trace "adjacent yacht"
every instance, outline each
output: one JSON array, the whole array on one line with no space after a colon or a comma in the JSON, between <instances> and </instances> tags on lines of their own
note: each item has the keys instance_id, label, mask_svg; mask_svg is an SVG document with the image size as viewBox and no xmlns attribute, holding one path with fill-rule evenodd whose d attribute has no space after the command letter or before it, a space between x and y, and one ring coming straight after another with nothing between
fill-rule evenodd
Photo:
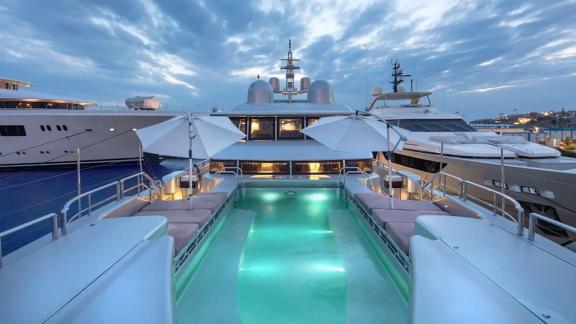
<instances>
[{"instance_id":1,"label":"adjacent yacht","mask_svg":"<svg viewBox=\"0 0 576 324\"><path fill-rule=\"evenodd\" d=\"M553 148L527 141L519 136L502 136L492 132L478 132L464 121L461 116L440 111L431 104L430 99L431 92L405 91L401 84L405 75L396 61L393 70L393 92L385 93L379 88L374 89L371 101L365 110L382 118L399 127L408 140L402 150L394 153L392 160L394 167L416 173L426 180L438 183L438 174L441 170L454 175L497 190L502 190L502 181L504 177L504 192L519 201L527 211L541 213L555 220L576 225L576 200L572 199L576 188L576 159L560 156L559 152ZM553 235L563 242L570 242L573 235L558 227L549 224L545 225L547 234ZM493 203L493 197L488 195L479 195L487 203ZM385 161L384 154L378 157Z\"/></svg>"},{"instance_id":2,"label":"adjacent yacht","mask_svg":"<svg viewBox=\"0 0 576 324\"><path fill-rule=\"evenodd\" d=\"M191 179L188 170L176 171L156 180L141 172L74 197L60 210L0 233L0 243L11 241L20 232L45 225L46 235L6 255L0 254L0 320L7 323L403 323L576 323L572 294L576 286L576 254L536 233L538 219L574 232L575 228L536 214L525 215L522 205L505 193L438 171L441 186L431 186L409 171L397 171L393 199L380 193L387 188L386 165L371 159L372 152L335 152L297 132L318 117L352 113L347 107L333 103L331 87L324 81L301 81L298 91L292 81L295 68L289 51L286 87L280 91L276 80L254 82L249 89L247 102L227 113L248 137L224 150L213 159L198 163ZM488 193L512 207L512 215L495 203L484 207L476 203L476 193ZM209 147L213 141L195 132L190 118L182 133L190 137L190 157L193 138ZM447 177L458 180L456 195L444 190ZM307 90L307 100L297 101L293 96ZM286 99L273 99L273 92L286 95ZM524 217L529 217L529 229L524 228Z\"/></svg>"},{"instance_id":3,"label":"adjacent yacht","mask_svg":"<svg viewBox=\"0 0 576 324\"><path fill-rule=\"evenodd\" d=\"M32 91L26 89L32 85L28 82L6 79L0 79L0 143L0 168L12 168L74 164L78 159L77 152L79 148L81 163L103 163L134 160L140 156L138 142L133 130L166 120L176 115L175 113L153 111L159 107L157 101L149 97L139 97L128 99L126 104L134 108L119 110L100 110L94 102L69 98L62 96Z\"/></svg>"}]
</instances>

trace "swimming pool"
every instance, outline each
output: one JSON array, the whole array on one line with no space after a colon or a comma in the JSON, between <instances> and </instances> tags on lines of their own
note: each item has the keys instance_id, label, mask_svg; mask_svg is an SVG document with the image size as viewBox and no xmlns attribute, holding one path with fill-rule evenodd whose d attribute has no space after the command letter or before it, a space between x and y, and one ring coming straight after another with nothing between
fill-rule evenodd
<instances>
[{"instance_id":1,"label":"swimming pool","mask_svg":"<svg viewBox=\"0 0 576 324\"><path fill-rule=\"evenodd\" d=\"M368 236L361 223L345 206L337 188L242 188L240 198L176 283L176 317L178 322L215 323L405 323L408 319L408 296L406 284Z\"/></svg>"}]
</instances>

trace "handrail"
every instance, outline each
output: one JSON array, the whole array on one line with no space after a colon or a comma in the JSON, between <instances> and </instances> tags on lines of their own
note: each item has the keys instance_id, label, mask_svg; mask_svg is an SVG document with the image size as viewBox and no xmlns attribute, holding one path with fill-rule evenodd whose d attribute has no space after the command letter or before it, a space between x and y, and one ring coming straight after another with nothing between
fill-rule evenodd
<instances>
[{"instance_id":1,"label":"handrail","mask_svg":"<svg viewBox=\"0 0 576 324\"><path fill-rule=\"evenodd\" d=\"M340 168L338 172L338 184L339 184L341 180L341 176L346 173L345 172L345 171L351 169L349 170L361 171L361 169L359 167L355 166L344 166ZM344 181L345 183L345 178Z\"/></svg>"},{"instance_id":2,"label":"handrail","mask_svg":"<svg viewBox=\"0 0 576 324\"><path fill-rule=\"evenodd\" d=\"M0 270L2 267L2 239L3 237L19 231L30 226L34 225L38 223L46 220L52 217L52 240L58 240L58 215L55 213L51 213L41 217L7 230L0 232Z\"/></svg>"},{"instance_id":3,"label":"handrail","mask_svg":"<svg viewBox=\"0 0 576 324\"><path fill-rule=\"evenodd\" d=\"M537 213L530 213L529 215L528 236L528 240L530 241L534 241L536 223L535 219L536 219L547 222L551 224L559 227L565 230L570 231L574 233L576 233L576 227L571 226L544 216Z\"/></svg>"},{"instance_id":4,"label":"handrail","mask_svg":"<svg viewBox=\"0 0 576 324\"><path fill-rule=\"evenodd\" d=\"M62 221L62 234L65 235L68 233L68 224L77 218L81 218L83 213L87 211L87 215L91 215L93 209L99 207L104 204L114 200L118 201L123 198L125 194L131 190L136 189L138 190L138 195L140 194L140 190L144 188L149 190L150 198L151 200L153 192L159 191L162 187L159 181L152 179L149 175L144 172L140 172L110 183L109 183L76 196L66 202L61 211L63 216ZM112 187L116 188L115 194L104 198L100 202L93 203L92 199L92 195L96 193ZM68 213L71 206L75 203L82 200L83 198L87 198L88 202L87 206L68 218ZM134 186L129 188L125 188L125 182L133 178L137 178L137 184ZM154 186L147 186L144 180L145 179L154 184Z\"/></svg>"},{"instance_id":5,"label":"handrail","mask_svg":"<svg viewBox=\"0 0 576 324\"><path fill-rule=\"evenodd\" d=\"M501 192L484 186L441 171L440 170L432 179L422 186L424 192L428 186L429 188L430 197L434 196L434 190L436 189L433 184L435 178L439 177L439 185L443 185L443 195L446 196L446 189L447 177L456 180L459 185L459 197L464 200L471 198L478 199L475 197L469 195L468 189L470 186L487 192L492 194L494 199L493 206L495 216L496 214L496 197L498 196L502 199L512 203L516 212L516 219L508 214L502 207L500 211L503 217L507 218L515 222L517 226L517 236L523 236L524 232L524 210L518 201L511 197ZM444 178L444 182L442 182L442 175Z\"/></svg>"},{"instance_id":6,"label":"handrail","mask_svg":"<svg viewBox=\"0 0 576 324\"><path fill-rule=\"evenodd\" d=\"M344 187L346 183L346 176L350 174L362 174L366 179L370 190L373 191L373 185L371 180L368 174L364 171L360 169L361 170L351 170L346 172L344 176Z\"/></svg>"},{"instance_id":7,"label":"handrail","mask_svg":"<svg viewBox=\"0 0 576 324\"><path fill-rule=\"evenodd\" d=\"M239 175L237 172L229 170L219 170L214 173L214 176L216 179L219 175L224 174L232 174L235 176L236 180L236 184L238 185L242 182L241 181L239 177Z\"/></svg>"},{"instance_id":8,"label":"handrail","mask_svg":"<svg viewBox=\"0 0 576 324\"><path fill-rule=\"evenodd\" d=\"M373 186L370 178L368 174L360 168L355 166L344 166L340 168L338 178L338 186L341 182L342 175L344 175L344 181L342 182L344 187L345 187L346 183L346 176L349 174L360 174L364 175L367 180L367 184L369 184L370 188L370 190L373 190ZM345 171L348 170L350 171Z\"/></svg>"}]
</instances>

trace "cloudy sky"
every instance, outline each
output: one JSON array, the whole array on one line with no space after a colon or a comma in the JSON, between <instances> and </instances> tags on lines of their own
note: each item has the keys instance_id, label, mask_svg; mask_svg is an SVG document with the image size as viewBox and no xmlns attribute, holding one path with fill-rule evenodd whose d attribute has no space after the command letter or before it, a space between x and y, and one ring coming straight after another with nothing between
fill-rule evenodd
<instances>
[{"instance_id":1,"label":"cloudy sky","mask_svg":"<svg viewBox=\"0 0 576 324\"><path fill-rule=\"evenodd\" d=\"M281 75L279 58L286 56L288 38L292 38L295 56L301 58L302 76L332 81L337 102L360 108L366 104L370 89L375 86L389 87L390 59L398 59L406 71L414 76L418 90L434 90L433 102L443 110L463 113L468 120L516 111L538 111L563 108L576 110L576 1L416 0L386 1L358 0L307 1L301 0L207 1L199 0L99 0L85 1L63 0L1 0L0 8L2 50L0 54L0 76L33 82L37 91L56 93L112 105L134 95L157 95L165 106L205 110L215 105L226 109L245 101L246 88L258 73L264 77Z\"/></svg>"}]
</instances>

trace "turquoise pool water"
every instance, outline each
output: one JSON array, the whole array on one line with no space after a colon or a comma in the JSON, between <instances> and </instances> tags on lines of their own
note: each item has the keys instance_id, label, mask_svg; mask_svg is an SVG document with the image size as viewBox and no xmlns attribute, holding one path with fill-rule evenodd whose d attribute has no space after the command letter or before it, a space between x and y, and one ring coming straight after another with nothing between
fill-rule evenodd
<instances>
[{"instance_id":1,"label":"turquoise pool water","mask_svg":"<svg viewBox=\"0 0 576 324\"><path fill-rule=\"evenodd\" d=\"M184 323L404 323L408 320L408 307L406 299L405 284L376 249L352 214L346 209L336 189L321 189L315 188L295 189L243 188L242 196L211 240L176 285L177 297L176 305L177 322Z\"/></svg>"}]
</instances>

